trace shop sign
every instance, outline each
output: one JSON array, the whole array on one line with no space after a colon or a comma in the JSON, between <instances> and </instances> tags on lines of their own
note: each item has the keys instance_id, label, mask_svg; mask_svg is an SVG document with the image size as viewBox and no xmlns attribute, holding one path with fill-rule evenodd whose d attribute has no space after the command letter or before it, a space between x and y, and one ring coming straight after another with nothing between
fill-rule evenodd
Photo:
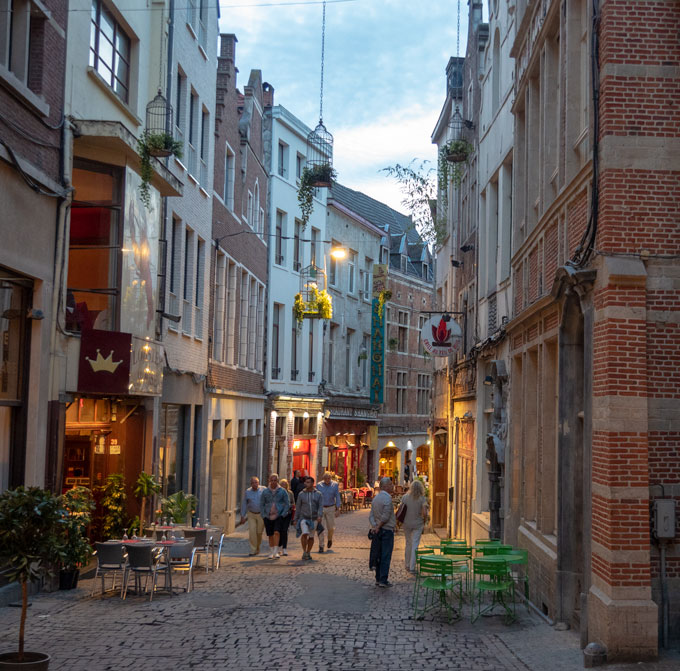
<instances>
[{"instance_id":1,"label":"shop sign","mask_svg":"<svg viewBox=\"0 0 680 671\"><path fill-rule=\"evenodd\" d=\"M441 314L430 317L423 326L421 332L421 341L425 350L432 355L436 357L446 357L460 349L462 337L462 330L458 323L453 320L450 316ZM450 317L447 322L446 316Z\"/></svg>"},{"instance_id":2,"label":"shop sign","mask_svg":"<svg viewBox=\"0 0 680 671\"><path fill-rule=\"evenodd\" d=\"M377 420L378 416L377 409L352 407L332 406L326 406L330 413L329 419L340 418L357 418L362 419Z\"/></svg>"},{"instance_id":3,"label":"shop sign","mask_svg":"<svg viewBox=\"0 0 680 671\"><path fill-rule=\"evenodd\" d=\"M385 350L384 346L385 330L385 314L384 309L381 309L379 298L373 298L372 302L371 335L370 397L371 403L383 403L384 371L384 366ZM374 277L374 291L375 289L375 275Z\"/></svg>"},{"instance_id":4,"label":"shop sign","mask_svg":"<svg viewBox=\"0 0 680 671\"><path fill-rule=\"evenodd\" d=\"M127 394L161 396L162 390L164 357L161 344L150 339L140 338L133 335L130 368L130 376Z\"/></svg>"},{"instance_id":5,"label":"shop sign","mask_svg":"<svg viewBox=\"0 0 680 671\"><path fill-rule=\"evenodd\" d=\"M373 264L372 293L373 298L378 298L382 291L387 290L388 272L388 268L387 264Z\"/></svg>"},{"instance_id":6,"label":"shop sign","mask_svg":"<svg viewBox=\"0 0 680 671\"><path fill-rule=\"evenodd\" d=\"M126 333L98 330L82 331L79 364L78 391L83 392L107 394L127 394L130 375L131 335Z\"/></svg>"}]
</instances>

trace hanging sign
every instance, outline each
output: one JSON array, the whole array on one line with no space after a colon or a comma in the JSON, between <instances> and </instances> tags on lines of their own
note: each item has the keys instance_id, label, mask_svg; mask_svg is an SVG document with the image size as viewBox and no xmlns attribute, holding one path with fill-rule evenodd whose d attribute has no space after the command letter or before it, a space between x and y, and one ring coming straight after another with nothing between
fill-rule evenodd
<instances>
[{"instance_id":1,"label":"hanging sign","mask_svg":"<svg viewBox=\"0 0 680 671\"><path fill-rule=\"evenodd\" d=\"M447 315L435 315L425 322L421 331L421 340L424 348L427 352L436 357L447 357L460 349L462 338L462 331L460 325ZM448 321L444 318L448 316Z\"/></svg>"},{"instance_id":2,"label":"hanging sign","mask_svg":"<svg viewBox=\"0 0 680 671\"><path fill-rule=\"evenodd\" d=\"M378 298L373 298L372 303L371 334L370 399L371 403L383 403L384 369L384 365L385 349L384 344L385 330L384 309L381 308Z\"/></svg>"}]
</instances>

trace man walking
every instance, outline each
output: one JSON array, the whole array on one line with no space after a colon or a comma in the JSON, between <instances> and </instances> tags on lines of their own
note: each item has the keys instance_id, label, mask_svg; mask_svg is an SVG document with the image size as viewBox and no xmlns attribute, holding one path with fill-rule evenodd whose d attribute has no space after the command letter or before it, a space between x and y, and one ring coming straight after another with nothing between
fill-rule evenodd
<instances>
[{"instance_id":1,"label":"man walking","mask_svg":"<svg viewBox=\"0 0 680 671\"><path fill-rule=\"evenodd\" d=\"M244 524L247 520L249 528L250 556L254 556L259 554L264 526L260 505L262 493L267 488L259 485L259 479L253 475L250 482L251 486L246 491L243 498L240 511L241 519L237 526Z\"/></svg>"},{"instance_id":2,"label":"man walking","mask_svg":"<svg viewBox=\"0 0 680 671\"><path fill-rule=\"evenodd\" d=\"M290 487L294 497L294 500L297 501L297 497L300 492L304 489L305 485L305 479L300 476L300 470L294 470L294 474L292 480L291 478Z\"/></svg>"},{"instance_id":3,"label":"man walking","mask_svg":"<svg viewBox=\"0 0 680 671\"><path fill-rule=\"evenodd\" d=\"M263 491L260 504L261 512L269 541L270 551L269 559L279 559L281 549L279 546L282 524L288 521L287 516L290 506L288 492L279 485L278 474L271 474L269 477L269 486Z\"/></svg>"},{"instance_id":4,"label":"man walking","mask_svg":"<svg viewBox=\"0 0 680 671\"><path fill-rule=\"evenodd\" d=\"M321 522L323 513L322 496L320 492L314 488L314 478L308 475L305 481L305 488L299 493L296 504L295 518L296 530L296 536L301 538L301 542L303 553L302 560L311 560L311 551L313 546L315 530Z\"/></svg>"},{"instance_id":5,"label":"man walking","mask_svg":"<svg viewBox=\"0 0 680 671\"><path fill-rule=\"evenodd\" d=\"M324 553L324 540L325 532L328 534L328 550L332 547L333 536L335 525L335 518L339 513L341 506L341 500L338 483L332 481L330 473L326 472L323 476L322 480L317 486L318 491L322 494L323 510L322 524L326 531L319 534L319 553Z\"/></svg>"},{"instance_id":6,"label":"man walking","mask_svg":"<svg viewBox=\"0 0 680 671\"><path fill-rule=\"evenodd\" d=\"M396 527L396 518L391 494L394 486L390 477L383 477L380 481L380 491L373 499L369 519L373 533L377 534L377 538L380 545L380 552L375 562L376 580L376 586L385 588L393 586L388 580L389 571L394 542L394 531Z\"/></svg>"}]
</instances>

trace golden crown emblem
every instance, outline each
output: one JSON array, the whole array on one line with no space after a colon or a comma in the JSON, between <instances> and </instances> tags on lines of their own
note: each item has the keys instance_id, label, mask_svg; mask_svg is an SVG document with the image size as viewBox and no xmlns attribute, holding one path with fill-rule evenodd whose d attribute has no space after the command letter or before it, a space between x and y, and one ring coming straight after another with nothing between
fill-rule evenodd
<instances>
[{"instance_id":1,"label":"golden crown emblem","mask_svg":"<svg viewBox=\"0 0 680 671\"><path fill-rule=\"evenodd\" d=\"M122 360L115 362L112 357L113 353L113 349L106 358L102 357L99 349L97 349L97 358L93 360L88 357L84 357L90 364L94 372L98 372L103 371L111 373L115 372L119 364L122 363Z\"/></svg>"}]
</instances>

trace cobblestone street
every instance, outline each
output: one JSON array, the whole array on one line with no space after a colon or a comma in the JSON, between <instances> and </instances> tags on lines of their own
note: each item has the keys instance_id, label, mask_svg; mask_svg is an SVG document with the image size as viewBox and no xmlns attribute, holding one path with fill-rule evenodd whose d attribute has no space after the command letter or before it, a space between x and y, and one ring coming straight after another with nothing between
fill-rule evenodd
<instances>
[{"instance_id":1,"label":"cobblestone street","mask_svg":"<svg viewBox=\"0 0 680 671\"><path fill-rule=\"evenodd\" d=\"M367 510L339 516L333 550L322 555L314 552L312 562L301 562L298 542L291 534L291 555L277 561L247 557L248 545L244 532L231 536L219 573L197 572L195 591L170 598L160 592L151 604L147 599L130 595L124 603L114 593L90 598L91 580L82 581L77 590L34 596L27 621L27 649L51 653L50 671L111 670L145 667L183 669L334 670L363 668L382 669L412 667L426 669L507 670L577 669L583 666L577 638L573 632L557 632L519 606L519 621L507 628L498 617L479 620L472 626L467 618L450 625L439 615L413 622L410 607L413 579L403 568L403 535L397 535L391 573L394 588L378 590L368 569ZM0 608L0 626L3 632L2 651L12 647L16 640L20 612L15 607ZM636 669L674 668L657 665L635 665ZM436 541L435 536L425 537L424 542Z\"/></svg>"}]
</instances>

